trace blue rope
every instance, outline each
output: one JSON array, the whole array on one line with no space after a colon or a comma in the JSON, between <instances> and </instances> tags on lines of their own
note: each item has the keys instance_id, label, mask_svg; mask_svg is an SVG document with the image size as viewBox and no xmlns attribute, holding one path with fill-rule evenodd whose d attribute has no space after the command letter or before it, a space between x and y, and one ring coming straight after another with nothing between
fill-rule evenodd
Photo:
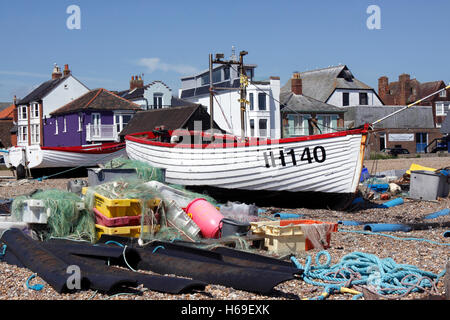
<instances>
[{"instance_id":1,"label":"blue rope","mask_svg":"<svg viewBox=\"0 0 450 320\"><path fill-rule=\"evenodd\" d=\"M421 238L417 238L409 237L410 238L403 237L398 237L387 234L376 232L366 231L350 230L346 230L340 229L337 231L342 232L348 232L361 234L370 235L378 235L398 240L416 241L427 242L438 245L450 246L450 243L442 243L427 239Z\"/></svg>"},{"instance_id":2,"label":"blue rope","mask_svg":"<svg viewBox=\"0 0 450 320\"><path fill-rule=\"evenodd\" d=\"M163 248L161 249L165 249L165 247L161 245L157 246L156 246L152 252L153 253L155 253L158 249Z\"/></svg>"},{"instance_id":3,"label":"blue rope","mask_svg":"<svg viewBox=\"0 0 450 320\"><path fill-rule=\"evenodd\" d=\"M0 259L2 259L6 253L7 245L3 245L0 253Z\"/></svg>"},{"instance_id":4,"label":"blue rope","mask_svg":"<svg viewBox=\"0 0 450 320\"><path fill-rule=\"evenodd\" d=\"M104 243L107 244L115 244L121 247L124 247L124 245L118 242L111 240L108 241Z\"/></svg>"},{"instance_id":5,"label":"blue rope","mask_svg":"<svg viewBox=\"0 0 450 320\"><path fill-rule=\"evenodd\" d=\"M301 265L295 257L290 258L297 268L303 270L302 278L306 283L324 287L324 293L320 296L313 299L320 300L325 299L326 295L338 292L343 288L348 288L353 285L374 285L377 289L379 295L392 294L404 294L411 292L418 291L420 287L430 287L437 282L445 273L445 269L439 274L435 274L421 270L412 265L398 264L391 258L381 259L374 255L360 252L354 252L343 257L339 263L330 267L331 257L327 251L321 251L316 256L316 266L312 266L312 260L311 256L306 257L305 266ZM321 264L320 259L324 254L327 258L325 262ZM357 294L352 299L359 299L363 294Z\"/></svg>"},{"instance_id":6,"label":"blue rope","mask_svg":"<svg viewBox=\"0 0 450 320\"><path fill-rule=\"evenodd\" d=\"M42 284L29 285L31 284L29 283L32 279L36 277L36 274L32 274L27 280L26 283L27 288L32 290L39 291L43 289L44 285Z\"/></svg>"}]
</instances>

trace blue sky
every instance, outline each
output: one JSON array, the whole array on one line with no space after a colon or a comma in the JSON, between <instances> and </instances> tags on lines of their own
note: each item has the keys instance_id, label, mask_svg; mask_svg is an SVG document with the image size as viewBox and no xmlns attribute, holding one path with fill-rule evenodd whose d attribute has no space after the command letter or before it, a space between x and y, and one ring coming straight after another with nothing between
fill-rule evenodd
<instances>
[{"instance_id":1,"label":"blue sky","mask_svg":"<svg viewBox=\"0 0 450 320\"><path fill-rule=\"evenodd\" d=\"M421 0L370 1L362 0L321 1L284 0L172 1L136 0L122 1L108 0L72 0L14 1L0 0L0 101L11 101L14 93L20 98L41 83L49 79L54 62L61 66L68 63L74 75L92 89L101 87L112 90L122 90L127 88L132 75L144 73L145 84L155 80L163 80L177 95L181 77L196 71L208 69L208 53L223 52L229 58L233 44L238 51L248 50L245 62L258 65L256 77L261 79L280 75L282 86L294 71L303 71L345 63L358 79L377 89L377 78L386 74L393 82L402 73L408 73L422 82L438 80L450 81L450 65L447 59L450 53L449 24L450 0L425 1ZM81 12L81 29L69 30L65 24L70 15L65 10L71 5L79 5ZM369 5L379 5L381 12L381 29L368 30L366 22L370 15L366 11Z\"/></svg>"}]
</instances>

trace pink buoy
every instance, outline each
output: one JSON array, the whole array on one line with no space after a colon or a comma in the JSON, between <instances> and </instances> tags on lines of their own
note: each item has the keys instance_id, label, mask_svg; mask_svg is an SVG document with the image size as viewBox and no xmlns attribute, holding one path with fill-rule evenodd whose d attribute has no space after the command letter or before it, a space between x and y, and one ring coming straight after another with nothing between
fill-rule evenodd
<instances>
[{"instance_id":1,"label":"pink buoy","mask_svg":"<svg viewBox=\"0 0 450 320\"><path fill-rule=\"evenodd\" d=\"M224 217L215 207L203 198L197 198L190 202L186 208L187 214L191 216L193 220L199 227L204 238L219 238L219 226L221 221Z\"/></svg>"}]
</instances>

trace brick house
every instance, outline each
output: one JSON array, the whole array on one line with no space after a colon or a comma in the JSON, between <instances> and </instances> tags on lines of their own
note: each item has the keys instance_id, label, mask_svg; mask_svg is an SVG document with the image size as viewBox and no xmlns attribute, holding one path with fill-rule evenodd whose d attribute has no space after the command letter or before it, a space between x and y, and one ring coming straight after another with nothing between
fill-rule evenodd
<instances>
[{"instance_id":1,"label":"brick house","mask_svg":"<svg viewBox=\"0 0 450 320\"><path fill-rule=\"evenodd\" d=\"M390 82L387 76L383 76L378 79L378 95L383 101L385 105L408 105L437 91L446 87L445 83L441 80L421 83L416 79L411 79L410 74L401 74L398 79L398 81ZM419 103L418 105L427 106L431 106L433 111L433 116L434 126L438 128L440 127L448 112L450 103L450 88Z\"/></svg>"}]
</instances>

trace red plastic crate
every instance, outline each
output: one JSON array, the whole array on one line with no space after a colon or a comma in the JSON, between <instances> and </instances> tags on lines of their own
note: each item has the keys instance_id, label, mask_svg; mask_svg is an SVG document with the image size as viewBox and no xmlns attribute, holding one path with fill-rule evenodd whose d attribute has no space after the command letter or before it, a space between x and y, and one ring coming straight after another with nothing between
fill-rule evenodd
<instances>
[{"instance_id":1,"label":"red plastic crate","mask_svg":"<svg viewBox=\"0 0 450 320\"><path fill-rule=\"evenodd\" d=\"M105 216L99 211L95 208L93 210L95 215L96 223L97 224L107 227L133 226L141 225L140 224L141 220L141 216L126 216L111 218L109 218Z\"/></svg>"}]
</instances>

